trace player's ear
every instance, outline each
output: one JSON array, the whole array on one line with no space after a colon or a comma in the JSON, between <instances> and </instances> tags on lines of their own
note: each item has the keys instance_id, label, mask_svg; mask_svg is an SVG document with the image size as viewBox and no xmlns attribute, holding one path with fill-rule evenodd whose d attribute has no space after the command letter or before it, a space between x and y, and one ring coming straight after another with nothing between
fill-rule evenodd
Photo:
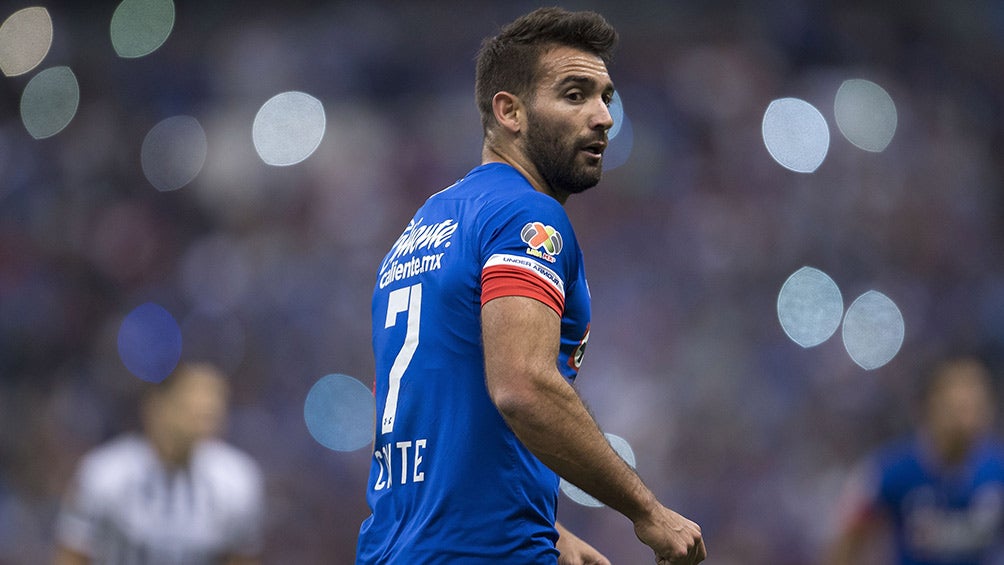
<instances>
[{"instance_id":1,"label":"player's ear","mask_svg":"<svg viewBox=\"0 0 1004 565\"><path fill-rule=\"evenodd\" d=\"M495 118L498 124L504 129L512 133L516 133L522 130L525 119L525 113L522 101L519 97L514 94L504 91L500 91L495 94L492 99L492 107Z\"/></svg>"}]
</instances>

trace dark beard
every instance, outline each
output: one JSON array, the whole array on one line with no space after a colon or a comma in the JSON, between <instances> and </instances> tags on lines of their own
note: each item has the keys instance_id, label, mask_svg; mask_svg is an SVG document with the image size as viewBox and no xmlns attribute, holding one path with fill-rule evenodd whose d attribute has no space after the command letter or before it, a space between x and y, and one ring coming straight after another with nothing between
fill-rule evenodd
<instances>
[{"instance_id":1,"label":"dark beard","mask_svg":"<svg viewBox=\"0 0 1004 565\"><path fill-rule=\"evenodd\" d=\"M579 153L580 145L563 146L561 140L554 133L557 129L533 114L528 114L533 125L526 132L525 150L528 158L536 167L539 174L552 190L569 194L580 193L596 185L600 181L602 172L602 163L594 167L576 163Z\"/></svg>"}]
</instances>

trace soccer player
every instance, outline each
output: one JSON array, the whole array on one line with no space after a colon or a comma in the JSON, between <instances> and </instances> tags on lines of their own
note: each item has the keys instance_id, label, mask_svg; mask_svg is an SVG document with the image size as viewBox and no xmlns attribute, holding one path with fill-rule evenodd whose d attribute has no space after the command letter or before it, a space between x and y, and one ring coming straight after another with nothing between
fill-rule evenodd
<instances>
[{"instance_id":1,"label":"soccer player","mask_svg":"<svg viewBox=\"0 0 1004 565\"><path fill-rule=\"evenodd\" d=\"M144 397L142 411L143 433L128 433L94 449L81 460L56 523L56 565L95 564L150 565L251 565L259 562L263 519L263 480L257 464L244 453L215 438L225 418L228 392L226 378L209 364L184 364L160 384L151 385Z\"/></svg>"},{"instance_id":2,"label":"soccer player","mask_svg":"<svg viewBox=\"0 0 1004 565\"><path fill-rule=\"evenodd\" d=\"M1001 544L1004 538L1004 450L989 437L996 408L989 372L983 363L973 358L962 357L948 360L936 366L924 391L922 405L922 425L915 436L882 449L866 462L849 484L841 530L830 557L831 565L864 563L867 548L877 552L876 541L887 539L890 532L895 562L902 565L981 565L999 563Z\"/></svg>"},{"instance_id":3,"label":"soccer player","mask_svg":"<svg viewBox=\"0 0 1004 565\"><path fill-rule=\"evenodd\" d=\"M694 564L706 558L700 526L662 505L606 440L570 383L578 372L589 335L590 299L581 251L563 205L568 197L598 184L612 119L608 107L615 90L606 66L617 39L616 31L598 14L543 8L518 18L483 43L477 58L475 91L484 131L482 163L453 185L430 197L414 216L379 266L372 303L377 409L376 438L367 495L372 514L361 526L357 550L357 564L436 563L490 564L609 563L597 550L555 523L560 475L629 518L639 539L653 549L659 563Z\"/></svg>"}]
</instances>

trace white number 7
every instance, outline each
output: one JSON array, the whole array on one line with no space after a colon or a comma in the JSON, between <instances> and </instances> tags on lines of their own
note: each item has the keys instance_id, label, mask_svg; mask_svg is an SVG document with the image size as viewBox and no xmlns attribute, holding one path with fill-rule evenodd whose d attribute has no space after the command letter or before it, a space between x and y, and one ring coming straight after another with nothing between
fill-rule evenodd
<instances>
[{"instance_id":1,"label":"white number 7","mask_svg":"<svg viewBox=\"0 0 1004 565\"><path fill-rule=\"evenodd\" d=\"M401 380L416 351L419 341L419 336L422 290L421 282L412 286L392 291L389 295L388 309L385 324L385 329L396 325L399 313L407 311L407 326L405 339L401 349L396 357L389 374L389 387L382 418L381 433L385 434L393 431L397 408Z\"/></svg>"}]
</instances>

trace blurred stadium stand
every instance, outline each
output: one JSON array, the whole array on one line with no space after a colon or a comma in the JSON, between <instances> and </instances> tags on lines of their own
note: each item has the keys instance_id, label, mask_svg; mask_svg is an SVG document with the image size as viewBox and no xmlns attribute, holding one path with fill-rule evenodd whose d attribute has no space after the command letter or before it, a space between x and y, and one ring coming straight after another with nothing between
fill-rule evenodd
<instances>
[{"instance_id":1,"label":"blurred stadium stand","mask_svg":"<svg viewBox=\"0 0 1004 565\"><path fill-rule=\"evenodd\" d=\"M598 9L619 29L623 41L611 70L633 128L633 153L594 189L567 204L584 250L594 304L592 338L578 386L604 429L631 442L643 477L669 505L702 524L714 564L812 564L829 537L836 498L850 466L876 444L909 429L916 376L934 352L958 348L979 351L1004 371L1004 109L1004 3L978 2L764 2L737 9L732 2L564 2L564 7ZM265 563L351 563L358 524L367 514L364 493L369 454L330 452L311 440L302 417L309 386L328 373L345 373L371 384L369 299L377 263L420 202L477 164L481 130L473 100L473 58L482 37L537 3L460 2L178 1L172 34L157 51L135 60L116 57L107 33L115 2L15 2L4 3L0 19L30 4L47 6L55 27L52 48L35 72L0 79L0 564L42 563L49 559L52 519L73 465L85 450L134 422L135 381L117 356L116 332L125 314L146 301L161 304L182 324L185 357L209 357L232 373L236 392L228 438L257 457L268 474L270 514ZM838 336L806 350L785 337L775 311L779 288L790 274L806 264L826 271L840 284L846 302L875 287L897 302L907 333L900 354L880 369L865 372L847 356ZM308 159L291 167L269 167L259 160L250 139L255 112L270 96L289 90L305 91L323 102L328 125L322 143ZM831 126L828 158L812 175L787 171L771 159L761 138L761 118L771 99L799 96L819 108ZM143 138L155 124L176 114L196 117L206 132L208 154L198 177L177 191L159 192L145 179L140 160ZM833 126L833 98L843 79L870 79L888 90L899 112L898 130L886 151L869 154L849 144ZM18 113L21 91L39 69L69 65L80 84L80 108L65 130L35 141ZM650 562L626 520L607 509L582 508L562 497L560 519L618 563Z\"/></svg>"}]
</instances>

